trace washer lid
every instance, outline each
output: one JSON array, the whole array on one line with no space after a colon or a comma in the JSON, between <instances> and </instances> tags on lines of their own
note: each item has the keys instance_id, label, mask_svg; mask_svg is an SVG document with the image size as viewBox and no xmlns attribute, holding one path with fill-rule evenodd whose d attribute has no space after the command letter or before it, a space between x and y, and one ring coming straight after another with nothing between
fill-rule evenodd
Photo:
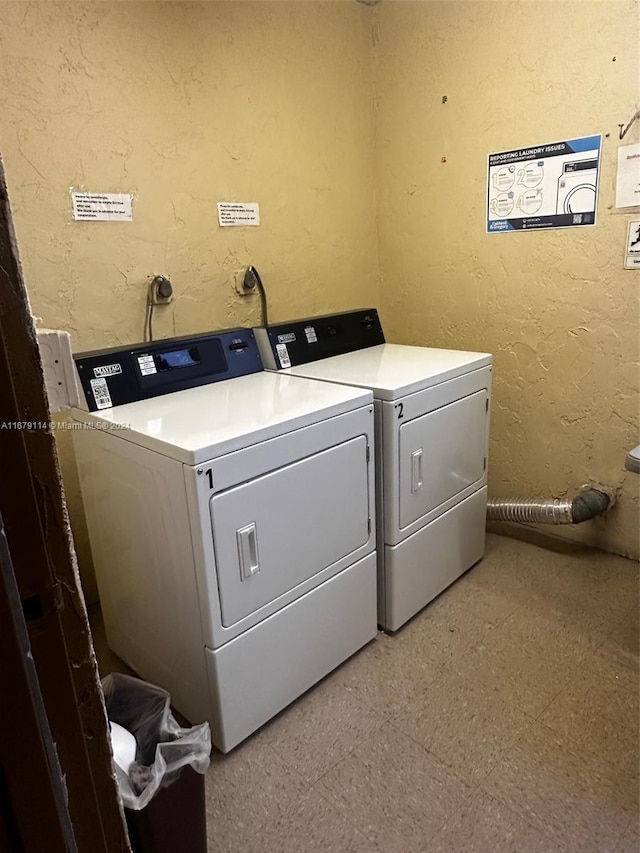
<instances>
[{"instance_id":1,"label":"washer lid","mask_svg":"<svg viewBox=\"0 0 640 853\"><path fill-rule=\"evenodd\" d=\"M491 354L391 344L383 344L358 351L294 367L281 373L370 388L378 400L395 400L492 363Z\"/></svg>"},{"instance_id":2,"label":"washer lid","mask_svg":"<svg viewBox=\"0 0 640 853\"><path fill-rule=\"evenodd\" d=\"M372 403L372 392L363 389L310 381L280 373L261 372L250 375L135 402L96 412L73 410L74 419L104 430L113 430L117 436L190 465L194 465Z\"/></svg>"}]
</instances>

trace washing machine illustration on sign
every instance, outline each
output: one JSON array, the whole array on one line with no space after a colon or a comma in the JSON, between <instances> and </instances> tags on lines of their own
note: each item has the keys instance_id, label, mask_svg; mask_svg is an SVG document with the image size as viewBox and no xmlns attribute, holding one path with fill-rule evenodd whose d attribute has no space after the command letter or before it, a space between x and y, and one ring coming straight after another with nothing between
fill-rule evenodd
<instances>
[{"instance_id":1,"label":"washing machine illustration on sign","mask_svg":"<svg viewBox=\"0 0 640 853\"><path fill-rule=\"evenodd\" d=\"M597 159L570 160L564 163L562 173L558 180L556 214L595 214L596 205Z\"/></svg>"}]
</instances>

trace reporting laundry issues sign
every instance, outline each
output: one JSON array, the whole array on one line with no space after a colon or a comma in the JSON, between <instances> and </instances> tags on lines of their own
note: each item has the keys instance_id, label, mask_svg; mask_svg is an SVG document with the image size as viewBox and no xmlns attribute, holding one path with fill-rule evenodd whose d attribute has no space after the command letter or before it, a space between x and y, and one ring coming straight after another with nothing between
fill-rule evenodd
<instances>
[{"instance_id":1,"label":"reporting laundry issues sign","mask_svg":"<svg viewBox=\"0 0 640 853\"><path fill-rule=\"evenodd\" d=\"M487 233L521 230L534 230L595 225L602 135L595 135L492 154L488 158L487 201Z\"/></svg>"}]
</instances>

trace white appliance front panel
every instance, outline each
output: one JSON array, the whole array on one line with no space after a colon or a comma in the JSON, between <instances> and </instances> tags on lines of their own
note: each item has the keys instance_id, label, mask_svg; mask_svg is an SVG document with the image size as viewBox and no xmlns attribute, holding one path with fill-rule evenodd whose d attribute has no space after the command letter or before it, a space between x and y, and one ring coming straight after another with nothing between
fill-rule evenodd
<instances>
[{"instance_id":1,"label":"white appliance front panel","mask_svg":"<svg viewBox=\"0 0 640 853\"><path fill-rule=\"evenodd\" d=\"M214 496L209 502L223 626L230 626L322 571L330 568L365 545L370 535L368 484L367 438L360 436L244 483Z\"/></svg>"},{"instance_id":2,"label":"white appliance front panel","mask_svg":"<svg viewBox=\"0 0 640 853\"><path fill-rule=\"evenodd\" d=\"M385 565L386 583L384 597L379 597L379 621L386 630L395 631L433 599L468 569L483 557L485 544L487 489L483 487L426 525L398 545L385 547Z\"/></svg>"},{"instance_id":3,"label":"white appliance front panel","mask_svg":"<svg viewBox=\"0 0 640 853\"><path fill-rule=\"evenodd\" d=\"M371 405L283 435L206 462L199 466L182 466L191 522L191 538L195 563L205 646L218 648L273 614L341 570L375 551L375 483L373 406ZM226 567L217 565L210 511L211 498L221 493L342 444L360 436L364 437L369 448L367 470L367 497L368 515L371 519L371 530L365 543L355 551L345 555L337 562L271 600L230 626L223 626L219 590L219 572ZM241 541L250 564L251 545L246 535ZM233 564L239 573L238 541L236 537ZM260 576L255 574L245 583L249 585ZM270 508L277 515L278 506ZM244 528L254 520L249 518ZM236 526L231 533L236 536Z\"/></svg>"},{"instance_id":4,"label":"white appliance front panel","mask_svg":"<svg viewBox=\"0 0 640 853\"><path fill-rule=\"evenodd\" d=\"M410 421L405 420L401 423L399 432L400 504L400 527L404 529L413 522L482 480L485 469L487 391L483 389Z\"/></svg>"},{"instance_id":5,"label":"white appliance front panel","mask_svg":"<svg viewBox=\"0 0 640 853\"><path fill-rule=\"evenodd\" d=\"M384 540L386 545L396 545L472 493L486 484L490 410L491 368L485 367L396 401L381 401L382 443L382 459L375 462L383 467L384 474L383 512ZM430 466L436 469L436 476L431 477ZM411 429L403 433L405 423Z\"/></svg>"},{"instance_id":6,"label":"white appliance front panel","mask_svg":"<svg viewBox=\"0 0 640 853\"><path fill-rule=\"evenodd\" d=\"M223 752L229 751L367 643L377 634L376 601L376 554L372 553L216 650L206 649L211 697L210 721L213 743Z\"/></svg>"}]
</instances>

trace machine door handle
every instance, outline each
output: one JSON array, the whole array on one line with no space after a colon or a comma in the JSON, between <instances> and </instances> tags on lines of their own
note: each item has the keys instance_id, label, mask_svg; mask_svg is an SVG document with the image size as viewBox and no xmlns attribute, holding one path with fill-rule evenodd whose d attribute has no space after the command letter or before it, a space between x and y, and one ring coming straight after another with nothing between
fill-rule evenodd
<instances>
[{"instance_id":1,"label":"machine door handle","mask_svg":"<svg viewBox=\"0 0 640 853\"><path fill-rule=\"evenodd\" d=\"M414 451L411 455L411 489L412 495L416 493L423 487L422 470L422 459L423 451L421 447L419 450Z\"/></svg>"},{"instance_id":2,"label":"machine door handle","mask_svg":"<svg viewBox=\"0 0 640 853\"><path fill-rule=\"evenodd\" d=\"M256 524L254 522L241 528L236 531L237 544L240 567L241 580L249 579L260 571L258 554Z\"/></svg>"}]
</instances>

